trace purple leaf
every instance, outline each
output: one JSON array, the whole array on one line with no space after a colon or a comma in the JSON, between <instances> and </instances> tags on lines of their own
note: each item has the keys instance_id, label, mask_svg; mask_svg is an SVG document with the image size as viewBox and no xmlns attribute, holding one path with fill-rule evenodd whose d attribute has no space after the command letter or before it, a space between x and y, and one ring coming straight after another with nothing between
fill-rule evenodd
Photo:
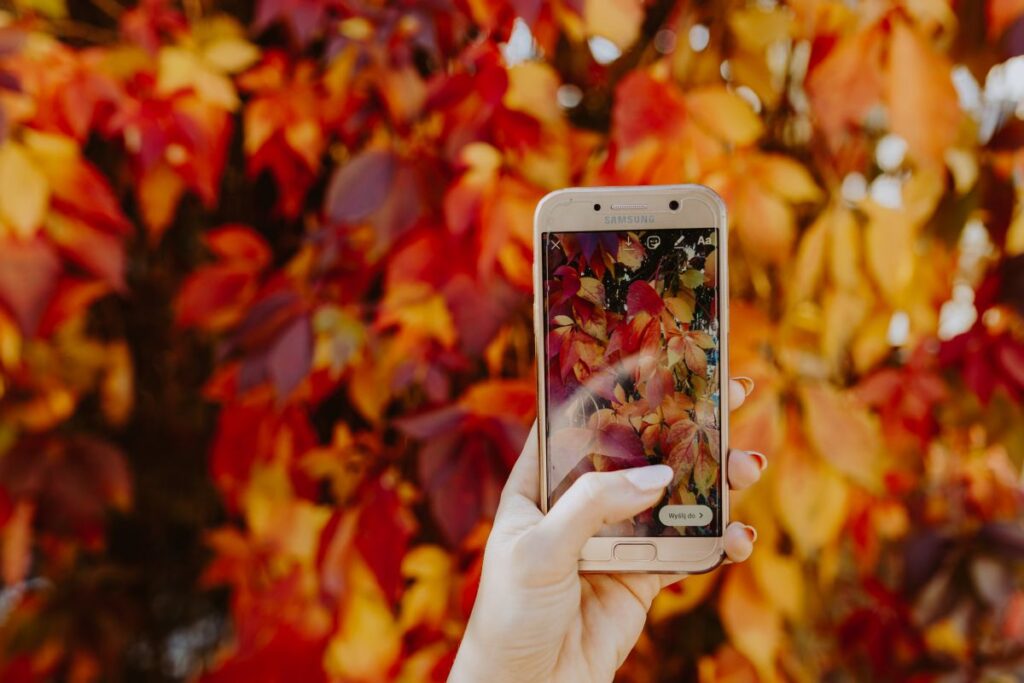
<instances>
[{"instance_id":1,"label":"purple leaf","mask_svg":"<svg viewBox=\"0 0 1024 683\"><path fill-rule=\"evenodd\" d=\"M275 386L279 400L287 397L301 382L310 370L312 358L312 331L308 317L303 316L298 319L280 336L267 356L267 367L268 373Z\"/></svg>"},{"instance_id":2,"label":"purple leaf","mask_svg":"<svg viewBox=\"0 0 1024 683\"><path fill-rule=\"evenodd\" d=\"M376 150L361 153L336 171L330 182L325 199L324 211L332 220L340 222L354 222L367 217L381 206L390 191L396 168L396 159L390 152Z\"/></svg>"},{"instance_id":3,"label":"purple leaf","mask_svg":"<svg viewBox=\"0 0 1024 683\"><path fill-rule=\"evenodd\" d=\"M598 435L598 441L595 451L603 456L620 459L631 459L642 458L644 453L642 443L638 434L633 428L619 423L613 423L602 427Z\"/></svg>"}]
</instances>

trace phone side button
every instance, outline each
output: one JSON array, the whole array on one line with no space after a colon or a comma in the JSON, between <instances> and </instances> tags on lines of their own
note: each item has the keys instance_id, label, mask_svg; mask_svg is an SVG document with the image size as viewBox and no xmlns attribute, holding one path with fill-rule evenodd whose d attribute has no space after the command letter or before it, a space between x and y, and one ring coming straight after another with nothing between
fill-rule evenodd
<instances>
[{"instance_id":1,"label":"phone side button","mask_svg":"<svg viewBox=\"0 0 1024 683\"><path fill-rule=\"evenodd\" d=\"M620 543L614 546L613 555L616 560L635 561L651 561L655 559L657 554L654 544L650 543Z\"/></svg>"}]
</instances>

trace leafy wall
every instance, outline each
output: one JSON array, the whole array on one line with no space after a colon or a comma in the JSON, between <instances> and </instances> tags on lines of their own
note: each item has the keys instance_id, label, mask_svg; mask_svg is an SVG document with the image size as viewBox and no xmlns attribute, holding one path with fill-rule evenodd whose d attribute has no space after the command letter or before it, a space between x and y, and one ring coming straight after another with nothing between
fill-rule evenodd
<instances>
[{"instance_id":1,"label":"leafy wall","mask_svg":"<svg viewBox=\"0 0 1024 683\"><path fill-rule=\"evenodd\" d=\"M0 19L0 673L3 680L443 681L474 596L489 515L535 413L530 307L532 207L550 189L579 184L706 183L720 191L731 211L732 373L753 376L758 388L731 425L733 445L765 451L772 461L763 482L737 500L734 515L759 527L757 550L749 563L685 581L656 600L649 629L619 675L623 681L932 680L941 675L1012 677L1024 664L1020 472L1024 455L1024 4L1016 0L726 1L351 0L233 1L14 0Z\"/></svg>"}]
</instances>

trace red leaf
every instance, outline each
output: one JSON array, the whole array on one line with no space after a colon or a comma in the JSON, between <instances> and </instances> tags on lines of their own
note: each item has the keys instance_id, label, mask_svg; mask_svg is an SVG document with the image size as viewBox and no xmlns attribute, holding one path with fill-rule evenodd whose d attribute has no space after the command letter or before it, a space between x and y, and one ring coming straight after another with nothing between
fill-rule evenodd
<instances>
[{"instance_id":1,"label":"red leaf","mask_svg":"<svg viewBox=\"0 0 1024 683\"><path fill-rule=\"evenodd\" d=\"M48 233L65 257L91 273L101 278L116 291L125 291L125 257L124 246L121 239L99 230L84 222L69 217L54 217L48 227Z\"/></svg>"},{"instance_id":2,"label":"red leaf","mask_svg":"<svg viewBox=\"0 0 1024 683\"><path fill-rule=\"evenodd\" d=\"M627 310L630 316L635 316L642 311L648 313L653 317L658 315L664 306L664 302L654 288L647 282L643 280L638 280L629 285L627 296Z\"/></svg>"},{"instance_id":3,"label":"red leaf","mask_svg":"<svg viewBox=\"0 0 1024 683\"><path fill-rule=\"evenodd\" d=\"M211 251L224 260L237 265L246 266L255 271L261 270L270 263L272 256L270 248L263 236L248 226L237 224L229 224L207 232L204 239Z\"/></svg>"},{"instance_id":4,"label":"red leaf","mask_svg":"<svg viewBox=\"0 0 1024 683\"><path fill-rule=\"evenodd\" d=\"M392 487L387 487L378 479L360 496L363 506L359 516L358 531L355 535L355 545L377 578L380 586L390 601L397 600L402 586L401 564L416 526L415 519L399 498L397 491Z\"/></svg>"},{"instance_id":5,"label":"red leaf","mask_svg":"<svg viewBox=\"0 0 1024 683\"><path fill-rule=\"evenodd\" d=\"M21 439L0 461L0 484L14 500L30 500L36 504L36 528L59 535L74 534L93 544L101 538L105 514L108 507L126 508L130 503L132 495L131 479L122 453L112 445L91 437L77 435L66 438L32 436Z\"/></svg>"},{"instance_id":6,"label":"red leaf","mask_svg":"<svg viewBox=\"0 0 1024 683\"><path fill-rule=\"evenodd\" d=\"M685 124L687 116L685 99L677 87L654 79L647 71L632 71L617 86L613 115L613 141L617 147L627 150L648 138L672 139Z\"/></svg>"},{"instance_id":7,"label":"red leaf","mask_svg":"<svg viewBox=\"0 0 1024 683\"><path fill-rule=\"evenodd\" d=\"M75 216L92 226L100 226L119 235L128 235L132 229L132 225L124 215L117 199L113 193L106 178L90 164L84 160L76 163L50 169L49 177L52 201L55 208L64 213Z\"/></svg>"},{"instance_id":8,"label":"red leaf","mask_svg":"<svg viewBox=\"0 0 1024 683\"><path fill-rule=\"evenodd\" d=\"M184 327L194 326L209 329L221 329L235 322L241 314L242 308L251 297L254 292L255 283L253 274L248 268L229 265L215 265L199 270L188 277L182 286L175 303L177 325Z\"/></svg>"},{"instance_id":9,"label":"red leaf","mask_svg":"<svg viewBox=\"0 0 1024 683\"><path fill-rule=\"evenodd\" d=\"M8 239L0 239L0 301L11 311L23 334L29 336L35 333L40 319L50 298L54 293L61 270L61 263L53 248L39 238L26 242Z\"/></svg>"},{"instance_id":10,"label":"red leaf","mask_svg":"<svg viewBox=\"0 0 1024 683\"><path fill-rule=\"evenodd\" d=\"M253 24L256 30L261 31L276 21L285 21L290 27L295 37L300 44L305 45L325 23L323 19L327 9L332 3L328 0L259 0Z\"/></svg>"},{"instance_id":11,"label":"red leaf","mask_svg":"<svg viewBox=\"0 0 1024 683\"><path fill-rule=\"evenodd\" d=\"M109 286L104 282L93 280L83 280L66 276L62 276L58 281L56 288L39 322L37 334L42 337L48 337L63 323L79 315L95 301L109 291Z\"/></svg>"}]
</instances>

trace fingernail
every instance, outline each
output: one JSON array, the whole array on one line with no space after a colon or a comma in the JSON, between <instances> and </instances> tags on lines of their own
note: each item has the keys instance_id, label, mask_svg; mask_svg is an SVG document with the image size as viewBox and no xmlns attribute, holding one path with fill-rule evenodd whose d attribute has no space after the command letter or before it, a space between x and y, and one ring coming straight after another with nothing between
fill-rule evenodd
<instances>
[{"instance_id":1,"label":"fingernail","mask_svg":"<svg viewBox=\"0 0 1024 683\"><path fill-rule=\"evenodd\" d=\"M673 475L673 470L664 464L627 469L624 475L634 486L643 491L651 491L664 488L671 482Z\"/></svg>"},{"instance_id":2,"label":"fingernail","mask_svg":"<svg viewBox=\"0 0 1024 683\"><path fill-rule=\"evenodd\" d=\"M746 396L750 395L754 389L755 383L753 379L749 377L745 376L732 377L743 386Z\"/></svg>"},{"instance_id":3,"label":"fingernail","mask_svg":"<svg viewBox=\"0 0 1024 683\"><path fill-rule=\"evenodd\" d=\"M758 536L757 531L754 527L747 525L743 525L744 530L748 536L752 544L756 542Z\"/></svg>"},{"instance_id":4,"label":"fingernail","mask_svg":"<svg viewBox=\"0 0 1024 683\"><path fill-rule=\"evenodd\" d=\"M763 453L756 451L751 450L747 452L752 456L754 456L758 463L760 470L763 471L765 470L768 464L768 459Z\"/></svg>"}]
</instances>

